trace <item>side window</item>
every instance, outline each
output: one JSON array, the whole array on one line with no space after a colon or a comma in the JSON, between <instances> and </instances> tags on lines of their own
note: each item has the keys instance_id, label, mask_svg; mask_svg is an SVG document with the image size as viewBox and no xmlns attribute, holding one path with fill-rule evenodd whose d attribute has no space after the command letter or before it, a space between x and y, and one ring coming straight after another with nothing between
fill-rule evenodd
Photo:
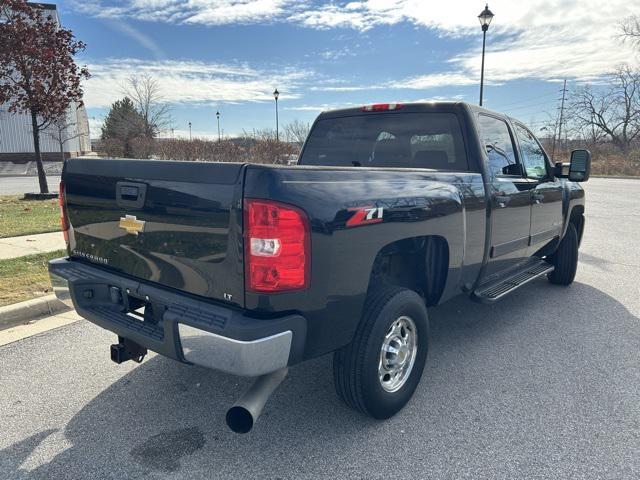
<instances>
[{"instance_id":1,"label":"side window","mask_svg":"<svg viewBox=\"0 0 640 480\"><path fill-rule=\"evenodd\" d=\"M497 175L510 174L509 165L516 165L516 159L514 145L506 122L496 118L485 115L480 115L478 120L480 131L481 140L488 156L488 168L492 178Z\"/></svg>"},{"instance_id":2,"label":"side window","mask_svg":"<svg viewBox=\"0 0 640 480\"><path fill-rule=\"evenodd\" d=\"M518 124L514 124L519 141L523 161L528 177L540 179L546 177L547 173L546 164L546 157L544 151L535 137L525 128Z\"/></svg>"}]
</instances>

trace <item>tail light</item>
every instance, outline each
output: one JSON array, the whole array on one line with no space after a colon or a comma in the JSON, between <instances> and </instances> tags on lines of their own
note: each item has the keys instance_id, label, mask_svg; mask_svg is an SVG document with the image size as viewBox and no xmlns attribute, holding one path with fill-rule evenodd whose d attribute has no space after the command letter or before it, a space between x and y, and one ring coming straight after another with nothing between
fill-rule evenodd
<instances>
[{"instance_id":1,"label":"tail light","mask_svg":"<svg viewBox=\"0 0 640 480\"><path fill-rule=\"evenodd\" d=\"M268 200L246 199L244 205L246 286L249 291L272 293L308 288L310 276L310 231L308 217L303 211L293 206Z\"/></svg>"},{"instance_id":2,"label":"tail light","mask_svg":"<svg viewBox=\"0 0 640 480\"><path fill-rule=\"evenodd\" d=\"M61 181L59 187L59 192L58 201L60 209L60 219L61 227L65 242L69 247L69 230L70 226L66 212L65 203L65 186L64 181Z\"/></svg>"},{"instance_id":3,"label":"tail light","mask_svg":"<svg viewBox=\"0 0 640 480\"><path fill-rule=\"evenodd\" d=\"M391 111L401 109L403 106L403 104L397 103L385 103L381 104L377 104L369 105L361 107L361 111L366 112L370 112Z\"/></svg>"}]
</instances>

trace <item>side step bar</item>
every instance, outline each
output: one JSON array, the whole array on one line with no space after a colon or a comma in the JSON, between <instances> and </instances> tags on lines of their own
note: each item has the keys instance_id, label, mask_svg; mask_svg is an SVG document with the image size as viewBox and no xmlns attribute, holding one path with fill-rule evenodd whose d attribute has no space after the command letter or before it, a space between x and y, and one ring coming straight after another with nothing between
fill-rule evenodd
<instances>
[{"instance_id":1,"label":"side step bar","mask_svg":"<svg viewBox=\"0 0 640 480\"><path fill-rule=\"evenodd\" d=\"M536 278L551 272L554 270L554 266L542 259L535 259L528 262L520 267L509 272L503 276L487 284L481 285L472 293L471 298L481 303L492 303Z\"/></svg>"}]
</instances>

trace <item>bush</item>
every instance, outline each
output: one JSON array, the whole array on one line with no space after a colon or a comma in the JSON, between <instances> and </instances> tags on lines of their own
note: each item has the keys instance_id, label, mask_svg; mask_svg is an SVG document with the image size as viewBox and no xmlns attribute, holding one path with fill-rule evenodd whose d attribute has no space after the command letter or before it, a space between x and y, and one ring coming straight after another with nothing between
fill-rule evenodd
<instances>
[{"instance_id":1,"label":"bush","mask_svg":"<svg viewBox=\"0 0 640 480\"><path fill-rule=\"evenodd\" d=\"M101 141L100 149L106 156L111 157L118 157L120 158L125 156L124 143L117 139L113 138L109 138Z\"/></svg>"},{"instance_id":2,"label":"bush","mask_svg":"<svg viewBox=\"0 0 640 480\"><path fill-rule=\"evenodd\" d=\"M592 155L592 167L591 172L593 175L630 176L640 176L640 150L633 150L626 155L621 154L618 149L609 144L603 144L590 145L580 144L572 145L571 148L585 148L589 149ZM556 161L569 162L571 151L562 149L556 152Z\"/></svg>"},{"instance_id":3,"label":"bush","mask_svg":"<svg viewBox=\"0 0 640 480\"><path fill-rule=\"evenodd\" d=\"M153 157L159 159L193 161L230 162L275 163L282 163L283 156L294 155L298 153L299 149L291 144L270 139L255 139L243 137L238 139L226 139L219 141L215 141L200 139L187 140L181 139L159 140L155 141Z\"/></svg>"}]
</instances>

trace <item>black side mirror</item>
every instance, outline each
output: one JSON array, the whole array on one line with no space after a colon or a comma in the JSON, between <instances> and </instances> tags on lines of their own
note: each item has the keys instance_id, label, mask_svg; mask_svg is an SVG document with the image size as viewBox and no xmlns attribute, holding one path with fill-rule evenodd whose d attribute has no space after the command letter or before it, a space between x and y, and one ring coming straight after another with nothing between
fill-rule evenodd
<instances>
[{"instance_id":1,"label":"black side mirror","mask_svg":"<svg viewBox=\"0 0 640 480\"><path fill-rule=\"evenodd\" d=\"M571 154L569 174L569 180L575 182L583 182L589 180L591 165L591 155L589 150L583 149L573 150Z\"/></svg>"},{"instance_id":2,"label":"black side mirror","mask_svg":"<svg viewBox=\"0 0 640 480\"><path fill-rule=\"evenodd\" d=\"M591 155L589 150L583 149L579 149L571 151L571 156L570 163L563 163L559 162L555 164L555 177L567 178L571 181L576 182L584 182L589 179L591 166Z\"/></svg>"}]
</instances>

